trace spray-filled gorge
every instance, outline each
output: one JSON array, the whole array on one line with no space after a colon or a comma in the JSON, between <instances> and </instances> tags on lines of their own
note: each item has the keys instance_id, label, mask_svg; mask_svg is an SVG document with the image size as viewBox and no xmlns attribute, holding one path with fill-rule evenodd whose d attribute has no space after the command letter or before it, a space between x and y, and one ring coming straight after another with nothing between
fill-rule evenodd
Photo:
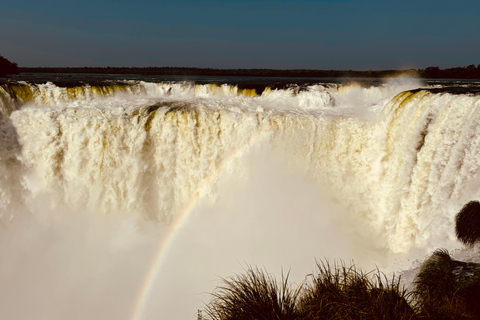
<instances>
[{"instance_id":1,"label":"spray-filled gorge","mask_svg":"<svg viewBox=\"0 0 480 320\"><path fill-rule=\"evenodd\" d=\"M51 84L6 83L0 87L1 128L0 179L1 230L0 241L0 278L1 311L8 319L110 319L150 318L193 319L219 278L241 270L245 263L263 266L273 272L291 268L292 278L299 283L313 268L315 258L354 260L358 266L399 272L412 267L411 259L422 259L438 247L461 248L454 235L454 216L465 203L479 198L479 96L467 93L456 94L417 89L425 85L413 80L396 79L380 85L338 84L314 84L300 88L264 89L262 93L229 85L130 81L69 87Z\"/></svg>"}]
</instances>

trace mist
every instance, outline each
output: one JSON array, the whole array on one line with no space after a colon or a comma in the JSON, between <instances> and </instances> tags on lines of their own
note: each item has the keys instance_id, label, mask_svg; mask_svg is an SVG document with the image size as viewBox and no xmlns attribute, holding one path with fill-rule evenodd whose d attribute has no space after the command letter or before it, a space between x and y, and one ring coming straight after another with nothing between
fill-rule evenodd
<instances>
[{"instance_id":1,"label":"mist","mask_svg":"<svg viewBox=\"0 0 480 320\"><path fill-rule=\"evenodd\" d=\"M333 200L328 188L310 180L304 170L285 162L286 157L269 146L267 139L261 142L234 162L220 177L212 189L218 190L218 194L200 199L186 221L176 233L160 270L156 270L156 277L142 313L143 318L195 319L197 313L210 299L210 294L220 279L242 271L250 265L262 267L279 277L289 272L292 283L300 284L314 268L316 259L353 261L359 266L371 269L376 265L388 266L392 258L376 240L374 232ZM97 215L93 212L63 208L52 209L38 201L33 212L26 212L1 226L0 254L3 258L0 267L0 308L4 317L10 319L130 319L146 275L151 267L158 247L164 239L167 227L130 217Z\"/></svg>"},{"instance_id":2,"label":"mist","mask_svg":"<svg viewBox=\"0 0 480 320\"><path fill-rule=\"evenodd\" d=\"M53 84L0 87L3 117L0 134L0 206L0 313L7 319L90 319L133 320L163 318L174 319L195 319L221 278L242 272L250 266L264 268L278 278L289 273L290 283L300 285L315 268L316 259L355 265L367 271L377 268L389 274L413 270L434 248L443 247L452 250L461 248L454 235L453 217L466 201L478 198L478 121L476 96L431 93L427 90L408 91L421 85L416 81L396 79L374 88L353 84L312 85L301 91L294 87L268 91L260 96L241 94L235 86L198 85L187 83L152 83L131 81L121 86L109 83L103 87L82 86L64 89Z\"/></svg>"}]
</instances>

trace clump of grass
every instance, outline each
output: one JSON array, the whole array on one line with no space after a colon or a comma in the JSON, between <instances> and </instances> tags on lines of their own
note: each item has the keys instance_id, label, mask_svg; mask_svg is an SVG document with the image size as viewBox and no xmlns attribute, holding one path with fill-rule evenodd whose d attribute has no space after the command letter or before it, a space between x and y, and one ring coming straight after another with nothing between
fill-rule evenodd
<instances>
[{"instance_id":1,"label":"clump of grass","mask_svg":"<svg viewBox=\"0 0 480 320\"><path fill-rule=\"evenodd\" d=\"M480 202L476 201L472 201L467 203L456 216L456 222L455 229L457 238L465 244L468 245L472 245L480 239Z\"/></svg>"},{"instance_id":2,"label":"clump of grass","mask_svg":"<svg viewBox=\"0 0 480 320\"><path fill-rule=\"evenodd\" d=\"M293 290L288 284L288 276L282 276L282 280L279 284L274 277L263 270L249 267L246 271L246 274L234 276L228 279L222 279L221 283L212 294L212 300L206 307L205 312L208 318L214 320L251 320L255 319L274 320L294 320L299 319L296 307L296 303L298 295L300 289Z\"/></svg>"},{"instance_id":3,"label":"clump of grass","mask_svg":"<svg viewBox=\"0 0 480 320\"><path fill-rule=\"evenodd\" d=\"M205 309L206 317L201 319L222 320L319 320L326 319L351 320L402 319L407 320L420 319L453 320L480 319L480 264L457 261L452 259L446 250L437 250L424 264L414 282L415 290L409 293L400 284L400 278L394 276L390 279L378 270L365 273L353 265L347 266L343 263L330 266L328 262L318 261L316 273L308 276L306 281L294 291L288 284L288 274L278 283L273 276L257 268L249 268L245 274L222 280L221 285L213 292L211 301Z\"/></svg>"},{"instance_id":4,"label":"clump of grass","mask_svg":"<svg viewBox=\"0 0 480 320\"><path fill-rule=\"evenodd\" d=\"M315 319L412 319L416 316L414 311L407 302L408 295L405 289L400 289L400 278L394 278L390 281L379 271L368 273L364 273L353 265L347 268L344 264L332 267L326 262L317 262L317 274L313 276L313 280L305 285L298 303L298 307L301 318L306 320Z\"/></svg>"},{"instance_id":5,"label":"clump of grass","mask_svg":"<svg viewBox=\"0 0 480 320\"><path fill-rule=\"evenodd\" d=\"M414 283L416 288L416 295L420 298L429 296L433 298L439 298L445 296L453 296L457 290L455 280L453 276L450 264L452 260L448 252L448 251L442 249L434 252L430 258L424 263L420 271L417 275Z\"/></svg>"},{"instance_id":6,"label":"clump of grass","mask_svg":"<svg viewBox=\"0 0 480 320\"><path fill-rule=\"evenodd\" d=\"M473 263L469 263L453 260L447 251L442 249L434 252L430 258L423 265L415 280L415 289L414 293L417 311L422 318L441 319L479 319L480 315L480 309L478 305L480 297L480 265Z\"/></svg>"}]
</instances>

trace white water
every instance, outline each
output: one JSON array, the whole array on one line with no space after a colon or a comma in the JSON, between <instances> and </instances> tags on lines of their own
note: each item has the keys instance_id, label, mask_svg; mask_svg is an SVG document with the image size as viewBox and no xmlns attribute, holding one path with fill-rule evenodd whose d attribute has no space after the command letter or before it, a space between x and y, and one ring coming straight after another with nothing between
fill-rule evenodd
<instances>
[{"instance_id":1,"label":"white water","mask_svg":"<svg viewBox=\"0 0 480 320\"><path fill-rule=\"evenodd\" d=\"M414 259L421 259L439 246L453 250L461 247L454 237L453 217L466 202L479 198L479 96L401 92L419 87L417 82L397 80L379 87L365 88L358 86L311 86L305 91L284 90L266 91L262 96L252 96L231 86L138 83L100 88L82 87L71 89L59 88L51 84L17 88L16 99L4 88L0 88L3 118L0 134L0 208L1 212L0 261L0 311L7 319L128 319L158 243L172 219L183 213L191 202L199 199L172 244L143 314L148 318L193 319L214 287L219 276L228 277L248 264L263 266L275 273L291 268L292 279L298 283L314 269L314 258L354 260L356 264L369 270L376 265L388 272L412 268Z\"/></svg>"}]
</instances>

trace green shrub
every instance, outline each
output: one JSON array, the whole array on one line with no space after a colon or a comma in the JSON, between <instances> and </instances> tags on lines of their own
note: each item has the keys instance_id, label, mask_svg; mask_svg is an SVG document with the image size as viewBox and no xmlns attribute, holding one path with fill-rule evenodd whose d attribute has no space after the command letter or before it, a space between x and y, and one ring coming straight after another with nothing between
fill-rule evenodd
<instances>
[{"instance_id":1,"label":"green shrub","mask_svg":"<svg viewBox=\"0 0 480 320\"><path fill-rule=\"evenodd\" d=\"M480 240L480 203L477 201L471 201L462 208L460 212L456 216L456 222L455 229L457 237L462 242L467 245L473 245L476 241Z\"/></svg>"}]
</instances>

